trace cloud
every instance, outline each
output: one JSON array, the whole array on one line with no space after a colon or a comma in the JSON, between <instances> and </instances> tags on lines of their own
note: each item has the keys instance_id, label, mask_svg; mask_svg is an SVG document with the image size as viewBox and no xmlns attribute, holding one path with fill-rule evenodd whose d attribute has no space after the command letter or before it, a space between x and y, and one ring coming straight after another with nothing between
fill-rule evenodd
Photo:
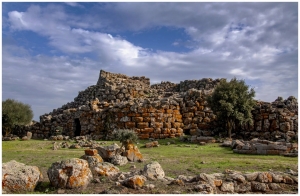
<instances>
[{"instance_id":1,"label":"cloud","mask_svg":"<svg viewBox=\"0 0 300 196\"><path fill-rule=\"evenodd\" d=\"M152 82L165 81L179 82L187 79L216 78L226 78L230 79L235 76L241 79L245 79L248 84L256 87L256 98L266 101L273 101L279 96L286 98L291 95L297 96L298 42L298 13L296 3L106 3L93 5L87 13L80 15L70 12L66 12L64 6L52 4L46 6L32 5L25 11L12 11L7 13L6 26L10 28L8 33L30 31L46 38L49 44L57 51L53 56L44 54L32 55L28 49L18 45L17 41L3 41L3 98L19 97L30 103L34 108L36 114L40 115L73 100L77 95L78 91L83 90L88 86L96 84L100 69L116 73L121 73L131 76L145 76L150 78ZM189 45L192 50L182 53L149 49L138 46L122 37L122 32L134 32L151 31L151 28L161 26L183 28L190 38L189 40L174 40L173 45L177 47ZM70 7L79 5L70 3ZM117 32L121 36L114 36Z\"/></svg>"},{"instance_id":2,"label":"cloud","mask_svg":"<svg viewBox=\"0 0 300 196\"><path fill-rule=\"evenodd\" d=\"M72 7L79 7L83 8L84 6L78 3L74 2L66 2L64 3Z\"/></svg>"}]
</instances>

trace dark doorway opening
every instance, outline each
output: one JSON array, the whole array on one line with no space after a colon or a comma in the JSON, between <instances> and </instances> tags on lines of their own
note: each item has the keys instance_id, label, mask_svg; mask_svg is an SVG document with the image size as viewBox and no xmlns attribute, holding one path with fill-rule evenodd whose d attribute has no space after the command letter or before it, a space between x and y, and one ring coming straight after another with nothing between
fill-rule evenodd
<instances>
[{"instance_id":1,"label":"dark doorway opening","mask_svg":"<svg viewBox=\"0 0 300 196\"><path fill-rule=\"evenodd\" d=\"M190 135L190 129L185 129L183 130L185 135Z\"/></svg>"},{"instance_id":2,"label":"dark doorway opening","mask_svg":"<svg viewBox=\"0 0 300 196\"><path fill-rule=\"evenodd\" d=\"M81 132L81 127L79 118L76 118L74 121L75 125L75 129L74 133L75 137L78 136L80 136Z\"/></svg>"}]
</instances>

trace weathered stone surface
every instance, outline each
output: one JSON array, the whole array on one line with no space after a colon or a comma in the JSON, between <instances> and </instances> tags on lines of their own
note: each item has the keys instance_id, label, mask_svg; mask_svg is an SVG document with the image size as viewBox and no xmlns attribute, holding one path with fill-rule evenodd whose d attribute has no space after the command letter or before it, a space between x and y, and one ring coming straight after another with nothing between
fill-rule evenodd
<instances>
[{"instance_id":1,"label":"weathered stone surface","mask_svg":"<svg viewBox=\"0 0 300 196\"><path fill-rule=\"evenodd\" d=\"M223 143L220 144L220 146L225 147L231 147L232 143L232 141L230 140L224 140Z\"/></svg>"},{"instance_id":2,"label":"weathered stone surface","mask_svg":"<svg viewBox=\"0 0 300 196\"><path fill-rule=\"evenodd\" d=\"M280 190L281 188L281 186L279 184L275 183L269 183L268 186L271 190Z\"/></svg>"},{"instance_id":3,"label":"weathered stone surface","mask_svg":"<svg viewBox=\"0 0 300 196\"><path fill-rule=\"evenodd\" d=\"M260 172L257 177L256 181L264 183L267 183L272 182L272 175L268 172Z\"/></svg>"},{"instance_id":4,"label":"weathered stone surface","mask_svg":"<svg viewBox=\"0 0 300 196\"><path fill-rule=\"evenodd\" d=\"M245 145L244 143L239 140L233 140L232 143L231 148L234 149L238 146L242 146L241 147Z\"/></svg>"},{"instance_id":5,"label":"weathered stone surface","mask_svg":"<svg viewBox=\"0 0 300 196\"><path fill-rule=\"evenodd\" d=\"M92 173L96 173L99 176L113 176L118 174L119 170L119 168L110 163L106 162L101 162L103 163L99 163L93 167L92 171L95 171Z\"/></svg>"},{"instance_id":6,"label":"weathered stone surface","mask_svg":"<svg viewBox=\"0 0 300 196\"><path fill-rule=\"evenodd\" d=\"M98 154L98 151L95 149L86 149L85 151L85 155L90 156L94 156Z\"/></svg>"},{"instance_id":7,"label":"weathered stone surface","mask_svg":"<svg viewBox=\"0 0 300 196\"><path fill-rule=\"evenodd\" d=\"M149 142L145 144L145 147L148 148L154 147L158 147L159 145L158 141L152 141L154 142Z\"/></svg>"},{"instance_id":8,"label":"weathered stone surface","mask_svg":"<svg viewBox=\"0 0 300 196\"><path fill-rule=\"evenodd\" d=\"M212 175L204 173L201 173L195 177L194 180L194 181L198 181L207 183L211 185L213 188L215 185L215 177Z\"/></svg>"},{"instance_id":9,"label":"weathered stone surface","mask_svg":"<svg viewBox=\"0 0 300 196\"><path fill-rule=\"evenodd\" d=\"M252 173L248 173L244 174L245 179L250 182L253 181L255 181L256 180L259 173L258 172L254 172Z\"/></svg>"},{"instance_id":10,"label":"weathered stone surface","mask_svg":"<svg viewBox=\"0 0 300 196\"><path fill-rule=\"evenodd\" d=\"M264 183L263 183L252 181L251 184L251 190L254 192L266 192L268 190L268 186Z\"/></svg>"},{"instance_id":11,"label":"weathered stone surface","mask_svg":"<svg viewBox=\"0 0 300 196\"><path fill-rule=\"evenodd\" d=\"M231 178L236 181L239 182L244 183L246 179L245 178L242 174L234 173L236 174L231 174L230 173L229 178Z\"/></svg>"},{"instance_id":12,"label":"weathered stone surface","mask_svg":"<svg viewBox=\"0 0 300 196\"><path fill-rule=\"evenodd\" d=\"M139 150L138 150L137 146L133 145L135 144L130 143L125 146L125 152L122 153L123 156L127 157L128 160L132 162L134 162L139 161L139 162L143 161L143 157Z\"/></svg>"},{"instance_id":13,"label":"weathered stone surface","mask_svg":"<svg viewBox=\"0 0 300 196\"><path fill-rule=\"evenodd\" d=\"M131 188L136 189L144 186L144 184L146 181L147 180L145 176L139 175L135 175L133 176L128 178L124 180L123 185L128 187Z\"/></svg>"},{"instance_id":14,"label":"weathered stone surface","mask_svg":"<svg viewBox=\"0 0 300 196\"><path fill-rule=\"evenodd\" d=\"M251 191L251 183L249 182L242 183L234 182L234 191L237 193L247 193Z\"/></svg>"},{"instance_id":15,"label":"weathered stone surface","mask_svg":"<svg viewBox=\"0 0 300 196\"><path fill-rule=\"evenodd\" d=\"M117 165L121 165L119 166L125 165L129 162L128 161L127 157L125 157L120 155L116 155L112 157L111 162L112 164Z\"/></svg>"},{"instance_id":16,"label":"weathered stone surface","mask_svg":"<svg viewBox=\"0 0 300 196\"><path fill-rule=\"evenodd\" d=\"M34 190L39 180L42 179L42 174L37 166L29 166L22 163L20 163L14 160L11 161L6 163L2 163L2 190L5 191L15 193L23 193L35 191Z\"/></svg>"},{"instance_id":17,"label":"weathered stone surface","mask_svg":"<svg viewBox=\"0 0 300 196\"><path fill-rule=\"evenodd\" d=\"M234 183L232 182L223 182L220 188L221 191L226 192L233 193L234 191Z\"/></svg>"},{"instance_id":18,"label":"weathered stone surface","mask_svg":"<svg viewBox=\"0 0 300 196\"><path fill-rule=\"evenodd\" d=\"M158 162L154 161L150 163L145 165L143 171L143 175L152 180L163 179L165 175L165 174L162 168Z\"/></svg>"},{"instance_id":19,"label":"weathered stone surface","mask_svg":"<svg viewBox=\"0 0 300 196\"><path fill-rule=\"evenodd\" d=\"M94 176L98 176L98 174L95 170L94 168L96 167L98 163L102 163L103 161L102 157L98 154L94 155L95 156L84 155L80 158L83 159L87 161L90 169L93 175Z\"/></svg>"},{"instance_id":20,"label":"weathered stone surface","mask_svg":"<svg viewBox=\"0 0 300 196\"><path fill-rule=\"evenodd\" d=\"M73 144L68 148L73 149L80 149L81 147L81 146L77 144Z\"/></svg>"},{"instance_id":21,"label":"weathered stone surface","mask_svg":"<svg viewBox=\"0 0 300 196\"><path fill-rule=\"evenodd\" d=\"M120 148L121 147L116 144L112 144L114 145L106 146L102 146L95 148L98 150L98 154L104 159L102 160L109 161L110 161L112 157L118 154L118 151Z\"/></svg>"},{"instance_id":22,"label":"weathered stone surface","mask_svg":"<svg viewBox=\"0 0 300 196\"><path fill-rule=\"evenodd\" d=\"M206 184L198 184L200 185L196 185L193 187L194 191L196 191L200 193L201 194L212 194L214 193L214 189L210 186L212 185Z\"/></svg>"},{"instance_id":23,"label":"weathered stone surface","mask_svg":"<svg viewBox=\"0 0 300 196\"><path fill-rule=\"evenodd\" d=\"M27 132L27 134L26 135L28 140L30 140L32 137L32 132Z\"/></svg>"},{"instance_id":24,"label":"weathered stone surface","mask_svg":"<svg viewBox=\"0 0 300 196\"><path fill-rule=\"evenodd\" d=\"M63 140L64 139L63 135L57 135L57 140Z\"/></svg>"},{"instance_id":25,"label":"weathered stone surface","mask_svg":"<svg viewBox=\"0 0 300 196\"><path fill-rule=\"evenodd\" d=\"M285 175L284 177L283 175L284 183L289 184L293 184L294 182L294 180L289 176Z\"/></svg>"},{"instance_id":26,"label":"weathered stone surface","mask_svg":"<svg viewBox=\"0 0 300 196\"><path fill-rule=\"evenodd\" d=\"M284 182L283 176L279 174L275 174L273 173L271 174L272 176L272 182L276 183L280 183Z\"/></svg>"},{"instance_id":27,"label":"weathered stone surface","mask_svg":"<svg viewBox=\"0 0 300 196\"><path fill-rule=\"evenodd\" d=\"M65 160L60 162L56 162L52 164L50 168L48 169L47 174L52 186L56 187L57 188L84 188L89 184L91 179L92 179L92 173L86 160L75 158L67 160Z\"/></svg>"}]
</instances>

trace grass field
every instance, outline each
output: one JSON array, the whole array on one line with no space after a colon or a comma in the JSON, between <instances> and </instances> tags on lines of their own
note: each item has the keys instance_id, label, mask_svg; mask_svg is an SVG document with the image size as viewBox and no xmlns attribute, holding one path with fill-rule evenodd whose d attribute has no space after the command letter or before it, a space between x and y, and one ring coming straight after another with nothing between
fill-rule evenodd
<instances>
[{"instance_id":1,"label":"grass field","mask_svg":"<svg viewBox=\"0 0 300 196\"><path fill-rule=\"evenodd\" d=\"M171 177L175 177L181 174L184 175L195 175L201 173L215 173L222 172L226 169L236 170L245 172L262 171L267 171L271 169L275 171L284 171L287 169L298 170L298 157L286 157L274 155L250 155L236 154L229 148L219 147L219 144L209 144L202 146L195 144L184 143L176 139L166 139L164 140L159 140L160 147L154 148L143 148L144 144L149 141L140 141L138 147L144 158L144 162L135 164L138 169L142 169L144 165L154 160L159 162L164 170L167 176ZM54 162L71 158L80 158L84 153L84 149L66 149L62 148L55 151L51 149L53 141L33 140L27 141L2 141L2 163L7 162L11 160L15 160L30 165L34 165L39 167L45 175L47 170ZM128 171L131 164L127 164L127 165L119 167L121 171ZM108 141L107 145L114 143L114 141ZM172 142L173 144L166 146L167 142ZM115 141L118 145L120 143Z\"/></svg>"}]
</instances>

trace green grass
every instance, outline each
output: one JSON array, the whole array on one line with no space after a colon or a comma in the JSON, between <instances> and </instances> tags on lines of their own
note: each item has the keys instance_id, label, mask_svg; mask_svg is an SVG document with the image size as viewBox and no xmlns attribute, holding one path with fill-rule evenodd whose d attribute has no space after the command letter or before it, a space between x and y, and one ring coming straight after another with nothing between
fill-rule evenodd
<instances>
[{"instance_id":1,"label":"green grass","mask_svg":"<svg viewBox=\"0 0 300 196\"><path fill-rule=\"evenodd\" d=\"M229 148L219 147L219 144L208 144L204 146L200 146L196 144L191 144L183 143L177 139L166 139L164 140L159 140L160 146L156 148L145 148L142 146L149 141L141 141L138 145L140 151L143 155L145 161L141 163L134 163L138 169L142 169L144 165L152 161L158 161L161 165L167 176L175 177L181 174L186 175L195 175L201 173L213 173L222 172L227 169L236 170L244 172L263 171L267 171L271 169L275 171L284 171L288 168L296 171L298 164L298 159L293 157L286 157L274 155L252 155L236 154ZM66 149L62 148L55 151L51 149L53 141L33 140L27 141L2 141L2 163L7 162L11 160L15 160L30 165L38 166L42 170L44 175L51 164L55 162L72 158L80 158L84 153L84 149ZM121 171L129 171L129 169L132 164L128 164L119 167ZM172 140L176 144L165 145ZM114 141L108 141L107 145L112 144ZM186 147L187 144L191 147Z\"/></svg>"}]
</instances>

